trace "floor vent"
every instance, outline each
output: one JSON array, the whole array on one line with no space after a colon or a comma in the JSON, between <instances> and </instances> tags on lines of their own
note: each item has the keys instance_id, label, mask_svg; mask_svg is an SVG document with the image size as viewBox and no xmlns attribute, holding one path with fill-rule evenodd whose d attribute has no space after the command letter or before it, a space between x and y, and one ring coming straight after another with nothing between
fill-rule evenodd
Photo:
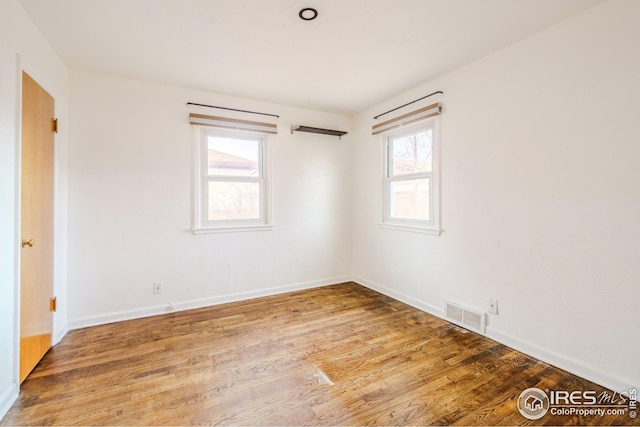
<instances>
[{"instance_id":1,"label":"floor vent","mask_svg":"<svg viewBox=\"0 0 640 427\"><path fill-rule=\"evenodd\" d=\"M445 300L445 306L446 318L453 323L478 333L485 334L485 313L466 307L448 300Z\"/></svg>"}]
</instances>

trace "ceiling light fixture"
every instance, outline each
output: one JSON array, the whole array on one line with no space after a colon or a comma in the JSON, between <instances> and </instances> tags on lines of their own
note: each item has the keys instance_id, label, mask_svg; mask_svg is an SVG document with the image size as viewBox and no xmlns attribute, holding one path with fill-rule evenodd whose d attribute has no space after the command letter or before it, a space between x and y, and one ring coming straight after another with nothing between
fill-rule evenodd
<instances>
[{"instance_id":1,"label":"ceiling light fixture","mask_svg":"<svg viewBox=\"0 0 640 427\"><path fill-rule=\"evenodd\" d=\"M299 15L299 16L302 20L309 21L316 19L318 15L318 13L316 9L307 7L300 10Z\"/></svg>"}]
</instances>

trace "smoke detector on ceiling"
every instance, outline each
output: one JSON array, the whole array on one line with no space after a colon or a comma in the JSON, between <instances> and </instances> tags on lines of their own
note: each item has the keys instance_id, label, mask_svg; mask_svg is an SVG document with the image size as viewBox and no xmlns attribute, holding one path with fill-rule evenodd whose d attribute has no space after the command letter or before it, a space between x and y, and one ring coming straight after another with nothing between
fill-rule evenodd
<instances>
[{"instance_id":1,"label":"smoke detector on ceiling","mask_svg":"<svg viewBox=\"0 0 640 427\"><path fill-rule=\"evenodd\" d=\"M302 20L309 21L316 19L318 16L318 11L314 8L307 7L300 10L299 15L299 16Z\"/></svg>"}]
</instances>

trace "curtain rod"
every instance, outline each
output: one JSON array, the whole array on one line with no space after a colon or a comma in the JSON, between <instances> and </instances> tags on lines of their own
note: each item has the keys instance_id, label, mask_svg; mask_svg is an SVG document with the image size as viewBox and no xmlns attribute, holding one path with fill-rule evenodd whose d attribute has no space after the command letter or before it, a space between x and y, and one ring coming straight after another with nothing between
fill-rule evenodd
<instances>
[{"instance_id":1,"label":"curtain rod","mask_svg":"<svg viewBox=\"0 0 640 427\"><path fill-rule=\"evenodd\" d=\"M373 117L373 119L377 119L382 116L402 108L412 104L436 94L443 94L443 92L441 91L437 91L430 94L415 100L407 103L395 108L385 112Z\"/></svg>"},{"instance_id":2,"label":"curtain rod","mask_svg":"<svg viewBox=\"0 0 640 427\"><path fill-rule=\"evenodd\" d=\"M230 108L226 107L216 106L196 103L188 102L187 105L191 105L204 107L220 109L239 112L254 114L259 115L269 116L277 118L281 117L278 115L258 112L246 110Z\"/></svg>"}]
</instances>

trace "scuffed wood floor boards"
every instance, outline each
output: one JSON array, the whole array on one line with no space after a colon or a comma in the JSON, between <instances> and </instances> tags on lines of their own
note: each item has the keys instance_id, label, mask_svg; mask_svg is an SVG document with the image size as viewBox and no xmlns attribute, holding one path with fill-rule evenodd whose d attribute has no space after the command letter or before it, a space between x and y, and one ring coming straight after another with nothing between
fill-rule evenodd
<instances>
[{"instance_id":1,"label":"scuffed wood floor boards","mask_svg":"<svg viewBox=\"0 0 640 427\"><path fill-rule=\"evenodd\" d=\"M579 378L354 283L348 283L72 331L49 352L23 385L18 400L3 419L1 425L451 425L530 425L633 424L629 416L581 417L547 415L536 422L521 416L515 404L520 393L528 387L604 391L601 387Z\"/></svg>"}]
</instances>

